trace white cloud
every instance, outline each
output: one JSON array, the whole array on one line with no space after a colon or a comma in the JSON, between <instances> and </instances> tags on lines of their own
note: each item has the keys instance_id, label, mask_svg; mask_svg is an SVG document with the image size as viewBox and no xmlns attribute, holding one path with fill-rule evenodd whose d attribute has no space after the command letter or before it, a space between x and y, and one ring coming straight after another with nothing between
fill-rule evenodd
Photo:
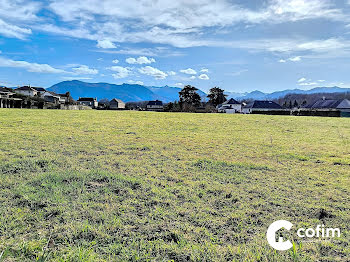
<instances>
[{"instance_id":1,"label":"white cloud","mask_svg":"<svg viewBox=\"0 0 350 262\"><path fill-rule=\"evenodd\" d=\"M133 84L140 85L144 85L144 82L140 81L129 80L128 83Z\"/></svg>"},{"instance_id":2,"label":"white cloud","mask_svg":"<svg viewBox=\"0 0 350 262\"><path fill-rule=\"evenodd\" d=\"M319 82L325 82L327 80L316 80Z\"/></svg>"},{"instance_id":3,"label":"white cloud","mask_svg":"<svg viewBox=\"0 0 350 262\"><path fill-rule=\"evenodd\" d=\"M0 35L1 35L12 38L24 39L29 35L32 33L31 29L18 27L18 26L6 23L6 22L1 19L0 20Z\"/></svg>"},{"instance_id":4,"label":"white cloud","mask_svg":"<svg viewBox=\"0 0 350 262\"><path fill-rule=\"evenodd\" d=\"M166 73L170 76L175 76L177 73L173 71L169 71Z\"/></svg>"},{"instance_id":5,"label":"white cloud","mask_svg":"<svg viewBox=\"0 0 350 262\"><path fill-rule=\"evenodd\" d=\"M111 70L117 73L113 74L111 75L116 79L125 78L129 76L131 72L131 69L126 67L117 66L113 66L109 68Z\"/></svg>"},{"instance_id":6,"label":"white cloud","mask_svg":"<svg viewBox=\"0 0 350 262\"><path fill-rule=\"evenodd\" d=\"M205 68L204 68L199 71L203 73L208 73L209 71L209 69Z\"/></svg>"},{"instance_id":7,"label":"white cloud","mask_svg":"<svg viewBox=\"0 0 350 262\"><path fill-rule=\"evenodd\" d=\"M79 75L94 75L99 73L100 72L96 69L92 69L85 65L81 65L78 67L72 68L73 73Z\"/></svg>"},{"instance_id":8,"label":"white cloud","mask_svg":"<svg viewBox=\"0 0 350 262\"><path fill-rule=\"evenodd\" d=\"M299 79L298 82L298 83L305 82L307 79L303 77Z\"/></svg>"},{"instance_id":9,"label":"white cloud","mask_svg":"<svg viewBox=\"0 0 350 262\"><path fill-rule=\"evenodd\" d=\"M149 64L154 63L156 62L154 58L148 58L144 56L140 56L142 57L134 58L127 58L126 61L127 63L132 64Z\"/></svg>"},{"instance_id":10,"label":"white cloud","mask_svg":"<svg viewBox=\"0 0 350 262\"><path fill-rule=\"evenodd\" d=\"M143 67L140 69L139 70L140 73L143 74L151 76L158 80L160 79L164 79L169 75L164 72L156 68L154 68L150 66L145 66L147 67Z\"/></svg>"},{"instance_id":11,"label":"white cloud","mask_svg":"<svg viewBox=\"0 0 350 262\"><path fill-rule=\"evenodd\" d=\"M47 64L29 63L31 62L23 61L17 61L0 57L0 67L19 68L25 69L29 72L42 73L51 73L55 74L62 73L69 73L65 71L60 69L57 69Z\"/></svg>"},{"instance_id":12,"label":"white cloud","mask_svg":"<svg viewBox=\"0 0 350 262\"><path fill-rule=\"evenodd\" d=\"M106 39L104 40L98 40L97 42L97 46L98 48L107 49L111 49L116 48L116 45L111 41Z\"/></svg>"},{"instance_id":13,"label":"white cloud","mask_svg":"<svg viewBox=\"0 0 350 262\"><path fill-rule=\"evenodd\" d=\"M292 61L293 62L297 62L301 61L301 57L300 56L296 56L296 57L289 58L288 60Z\"/></svg>"},{"instance_id":14,"label":"white cloud","mask_svg":"<svg viewBox=\"0 0 350 262\"><path fill-rule=\"evenodd\" d=\"M209 76L206 74L201 74L198 78L202 80L209 80Z\"/></svg>"},{"instance_id":15,"label":"white cloud","mask_svg":"<svg viewBox=\"0 0 350 262\"><path fill-rule=\"evenodd\" d=\"M119 63L119 60L118 59L114 59L112 62L112 63L117 64Z\"/></svg>"},{"instance_id":16,"label":"white cloud","mask_svg":"<svg viewBox=\"0 0 350 262\"><path fill-rule=\"evenodd\" d=\"M281 59L277 62L282 63L286 63L286 60L282 59Z\"/></svg>"},{"instance_id":17,"label":"white cloud","mask_svg":"<svg viewBox=\"0 0 350 262\"><path fill-rule=\"evenodd\" d=\"M72 80L79 80L77 79L82 80L90 80L94 78L88 77L83 77L77 76L73 77L69 76L64 76L66 77L62 77L62 79L71 81Z\"/></svg>"},{"instance_id":18,"label":"white cloud","mask_svg":"<svg viewBox=\"0 0 350 262\"><path fill-rule=\"evenodd\" d=\"M196 75L195 77L194 75L190 77L190 80L192 80L196 79Z\"/></svg>"},{"instance_id":19,"label":"white cloud","mask_svg":"<svg viewBox=\"0 0 350 262\"><path fill-rule=\"evenodd\" d=\"M315 82L303 82L298 85L303 86L308 86L317 85L317 83Z\"/></svg>"},{"instance_id":20,"label":"white cloud","mask_svg":"<svg viewBox=\"0 0 350 262\"><path fill-rule=\"evenodd\" d=\"M194 70L195 69L189 68L187 69L180 70L180 72L186 74L190 75L194 75L198 73Z\"/></svg>"},{"instance_id":21,"label":"white cloud","mask_svg":"<svg viewBox=\"0 0 350 262\"><path fill-rule=\"evenodd\" d=\"M183 83L177 83L173 85L176 87L182 87L180 88L184 87L184 84Z\"/></svg>"}]
</instances>

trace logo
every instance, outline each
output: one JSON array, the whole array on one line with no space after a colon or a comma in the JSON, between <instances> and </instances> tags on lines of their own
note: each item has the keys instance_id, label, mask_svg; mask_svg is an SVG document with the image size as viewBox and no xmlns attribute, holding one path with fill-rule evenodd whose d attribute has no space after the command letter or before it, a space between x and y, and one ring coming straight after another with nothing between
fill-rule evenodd
<instances>
[{"instance_id":1,"label":"logo","mask_svg":"<svg viewBox=\"0 0 350 262\"><path fill-rule=\"evenodd\" d=\"M276 241L276 232L283 228L289 230L292 228L293 224L288 221L284 220L278 220L270 225L268 229L266 234L268 242L273 248L280 251L284 251L289 249L293 246L291 242L289 240L285 241L284 241L282 237L279 237L279 241Z\"/></svg>"},{"instance_id":2,"label":"logo","mask_svg":"<svg viewBox=\"0 0 350 262\"><path fill-rule=\"evenodd\" d=\"M289 249L293 247L293 244L288 240L284 240L283 237L279 237L278 241L276 241L277 232L283 228L289 231L294 226L291 222L284 220L279 220L272 223L268 228L266 235L268 243L275 249L280 251L284 251ZM317 225L315 229L311 228L299 228L297 231L297 237L302 239L309 238L331 238L340 237L340 228L327 228L323 225Z\"/></svg>"}]
</instances>

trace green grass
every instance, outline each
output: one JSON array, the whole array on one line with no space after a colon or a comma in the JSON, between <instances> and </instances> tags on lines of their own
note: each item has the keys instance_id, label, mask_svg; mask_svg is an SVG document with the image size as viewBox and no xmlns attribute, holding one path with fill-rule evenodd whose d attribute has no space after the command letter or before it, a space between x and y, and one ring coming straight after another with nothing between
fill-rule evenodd
<instances>
[{"instance_id":1,"label":"green grass","mask_svg":"<svg viewBox=\"0 0 350 262\"><path fill-rule=\"evenodd\" d=\"M0 261L294 261L346 261L350 255L350 119L251 115L199 114L99 111L62 111L1 109L0 117ZM314 227L318 224L341 228L341 237L328 242L296 243L292 250L277 253L268 244L265 237L267 226L279 219L289 220L296 226Z\"/></svg>"}]
</instances>

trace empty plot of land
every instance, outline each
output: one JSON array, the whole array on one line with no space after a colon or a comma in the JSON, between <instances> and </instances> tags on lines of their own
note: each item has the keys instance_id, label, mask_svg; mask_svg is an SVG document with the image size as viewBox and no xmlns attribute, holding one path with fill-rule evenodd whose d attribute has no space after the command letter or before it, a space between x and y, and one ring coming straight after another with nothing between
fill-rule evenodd
<instances>
[{"instance_id":1,"label":"empty plot of land","mask_svg":"<svg viewBox=\"0 0 350 262\"><path fill-rule=\"evenodd\" d=\"M101 261L243 261L345 261L350 255L350 119L331 118L247 115L95 111L65 111L0 109L0 255L6 261ZM266 229L275 220L286 219L298 227L312 227L318 224L341 228L341 237L328 242L301 243L296 240L294 249L284 252L275 252L266 241Z\"/></svg>"}]
</instances>

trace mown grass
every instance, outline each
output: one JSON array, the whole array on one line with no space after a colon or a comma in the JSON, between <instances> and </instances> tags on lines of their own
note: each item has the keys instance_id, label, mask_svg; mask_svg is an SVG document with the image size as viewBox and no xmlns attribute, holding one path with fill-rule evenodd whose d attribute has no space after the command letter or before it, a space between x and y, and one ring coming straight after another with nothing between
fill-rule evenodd
<instances>
[{"instance_id":1,"label":"mown grass","mask_svg":"<svg viewBox=\"0 0 350 262\"><path fill-rule=\"evenodd\" d=\"M0 261L294 261L347 261L350 257L350 119L249 115L199 114L99 111L62 111L1 109L0 114ZM341 228L341 237L328 242L296 242L292 250L277 253L268 244L265 237L267 226L279 219L290 220L296 227L313 227L319 224Z\"/></svg>"}]
</instances>

